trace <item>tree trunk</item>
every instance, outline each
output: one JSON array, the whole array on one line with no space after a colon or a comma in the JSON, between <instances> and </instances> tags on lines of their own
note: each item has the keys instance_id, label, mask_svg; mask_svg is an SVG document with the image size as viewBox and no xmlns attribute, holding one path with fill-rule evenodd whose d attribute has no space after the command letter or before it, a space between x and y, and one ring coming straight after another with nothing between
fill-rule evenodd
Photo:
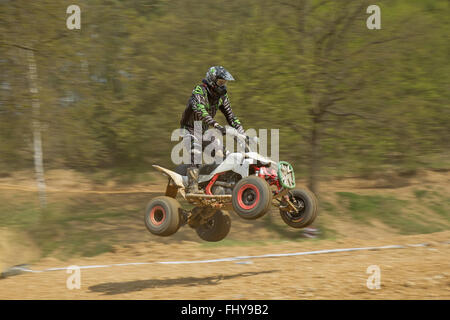
<instances>
[{"instance_id":1,"label":"tree trunk","mask_svg":"<svg viewBox=\"0 0 450 320\"><path fill-rule=\"evenodd\" d=\"M36 62L33 50L27 50L27 57L29 70L28 74L30 86L30 92L32 99L32 119L33 135L34 157L35 171L41 209L42 208L46 207L46 186L44 174L42 143L41 133L40 112L40 105L37 82L37 71Z\"/></svg>"}]
</instances>

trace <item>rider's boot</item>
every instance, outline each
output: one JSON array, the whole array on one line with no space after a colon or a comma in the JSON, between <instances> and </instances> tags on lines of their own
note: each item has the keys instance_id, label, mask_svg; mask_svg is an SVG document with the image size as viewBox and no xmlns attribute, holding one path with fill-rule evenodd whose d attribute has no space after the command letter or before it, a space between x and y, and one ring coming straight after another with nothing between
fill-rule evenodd
<instances>
[{"instance_id":1,"label":"rider's boot","mask_svg":"<svg viewBox=\"0 0 450 320\"><path fill-rule=\"evenodd\" d=\"M200 168L194 167L190 167L187 169L188 183L188 184L186 192L188 194L193 194L200 193L200 191L198 187L199 169Z\"/></svg>"}]
</instances>

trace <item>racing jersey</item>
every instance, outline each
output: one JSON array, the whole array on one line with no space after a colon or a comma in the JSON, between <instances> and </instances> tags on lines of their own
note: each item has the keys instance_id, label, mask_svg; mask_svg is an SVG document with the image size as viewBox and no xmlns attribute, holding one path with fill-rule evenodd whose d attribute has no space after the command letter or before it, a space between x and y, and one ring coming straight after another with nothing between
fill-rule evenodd
<instances>
[{"instance_id":1,"label":"racing jersey","mask_svg":"<svg viewBox=\"0 0 450 320\"><path fill-rule=\"evenodd\" d=\"M202 134L209 128L207 127L212 127L217 123L214 119L218 109L224 114L229 125L243 133L243 128L238 118L233 113L231 107L229 98L227 93L223 94L222 96L209 94L206 82L204 79L202 84L196 86L192 92L192 94L188 101L186 108L183 113L180 123L181 127L186 129L193 134L194 128L194 121L202 121Z\"/></svg>"}]
</instances>

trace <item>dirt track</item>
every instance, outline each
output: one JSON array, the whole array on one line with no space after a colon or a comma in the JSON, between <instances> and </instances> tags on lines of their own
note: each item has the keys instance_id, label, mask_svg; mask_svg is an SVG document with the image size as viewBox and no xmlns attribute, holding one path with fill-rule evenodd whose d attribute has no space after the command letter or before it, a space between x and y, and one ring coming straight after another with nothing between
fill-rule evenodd
<instances>
[{"instance_id":1,"label":"dirt track","mask_svg":"<svg viewBox=\"0 0 450 320\"><path fill-rule=\"evenodd\" d=\"M319 217L320 223L337 234L329 240L300 240L297 236L290 238L296 231L283 226L283 239L279 233L264 227L268 220L246 221L232 216L232 229L227 238L240 246L220 245L212 247L202 245L194 231L186 227L172 237L160 238L150 235L142 225L142 213L132 206L134 214L120 220L95 221L88 232L103 230L103 235L120 235L120 246L108 253L89 258L73 258L67 262L48 257L30 266L34 270L58 267L96 265L138 262L201 260L240 256L300 252L342 248L429 243L427 247L348 252L260 259L202 264L121 266L81 270L81 289L68 290L66 286L68 275L65 270L41 273L25 273L0 280L0 299L222 299L450 299L450 243L450 231L406 236L395 235L397 231L377 220L367 224L356 223L344 215L333 215L322 213ZM449 192L450 181L447 173L428 172L423 176L411 179L405 187L381 189L364 180L350 179L329 182L322 187L325 200L332 202L336 191L369 192L373 194L394 194L400 199L415 201L418 188L432 187L445 195ZM14 234L9 230L0 230L0 264L11 265L34 260L38 250L26 238ZM53 199L68 200L63 191L76 190L84 192L125 192L121 190L104 190L81 184L67 186L54 183L73 179L59 179L59 172L55 176L53 188L60 191L51 195ZM370 265L379 265L381 272L381 290L369 290L366 284L369 275L366 271ZM109 206L123 205L123 198L118 196L102 199L95 194L78 201L108 201ZM447 220L429 210L422 213L435 224L448 231ZM150 194L136 196L128 203L145 204ZM163 191L162 184L145 186L146 190ZM276 211L269 214L275 226L281 221ZM14 179L21 188L32 184L27 180ZM17 195L11 191L11 196L4 201L16 201ZM432 200L438 203L447 199L443 196ZM0 186L8 190L8 180L3 182ZM281 241L287 237L295 241ZM405 210L409 215L415 210Z\"/></svg>"},{"instance_id":2,"label":"dirt track","mask_svg":"<svg viewBox=\"0 0 450 320\"><path fill-rule=\"evenodd\" d=\"M81 289L67 290L66 285L68 274L64 271L58 271L35 274L28 273L0 280L0 299L440 299L450 299L450 245L442 242L450 240L450 231L425 235L403 236L380 240L353 240L292 242L256 247L239 247L221 246L209 249L192 242L150 245L145 243L118 248L114 252L91 258L83 258L63 262L52 259L46 259L31 267L36 270L73 265L88 265L135 262L194 260L250 255L297 252L326 249L403 244L431 243L426 247L409 247L405 249L392 249L259 259L250 260L245 263L225 262L203 264L122 266L109 268L85 269L81 270ZM369 265L378 265L381 270L381 290L369 290L366 286L368 275L366 271Z\"/></svg>"}]
</instances>

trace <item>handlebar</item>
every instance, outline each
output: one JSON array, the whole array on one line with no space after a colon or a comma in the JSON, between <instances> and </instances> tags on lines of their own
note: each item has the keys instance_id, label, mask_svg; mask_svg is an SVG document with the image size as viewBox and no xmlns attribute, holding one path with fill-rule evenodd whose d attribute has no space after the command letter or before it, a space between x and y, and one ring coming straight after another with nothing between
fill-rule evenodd
<instances>
[{"instance_id":1,"label":"handlebar","mask_svg":"<svg viewBox=\"0 0 450 320\"><path fill-rule=\"evenodd\" d=\"M228 135L229 135L242 139L247 139L247 136L238 132L235 128L229 126L225 126L227 136Z\"/></svg>"},{"instance_id":2,"label":"handlebar","mask_svg":"<svg viewBox=\"0 0 450 320\"><path fill-rule=\"evenodd\" d=\"M244 141L244 148L245 152L247 152L251 151L249 147L251 141L255 143L256 144L258 144L259 140L256 136L254 137L250 137L244 134L239 133L235 128L228 126L226 126L226 134L232 136L236 139L238 143Z\"/></svg>"}]
</instances>

